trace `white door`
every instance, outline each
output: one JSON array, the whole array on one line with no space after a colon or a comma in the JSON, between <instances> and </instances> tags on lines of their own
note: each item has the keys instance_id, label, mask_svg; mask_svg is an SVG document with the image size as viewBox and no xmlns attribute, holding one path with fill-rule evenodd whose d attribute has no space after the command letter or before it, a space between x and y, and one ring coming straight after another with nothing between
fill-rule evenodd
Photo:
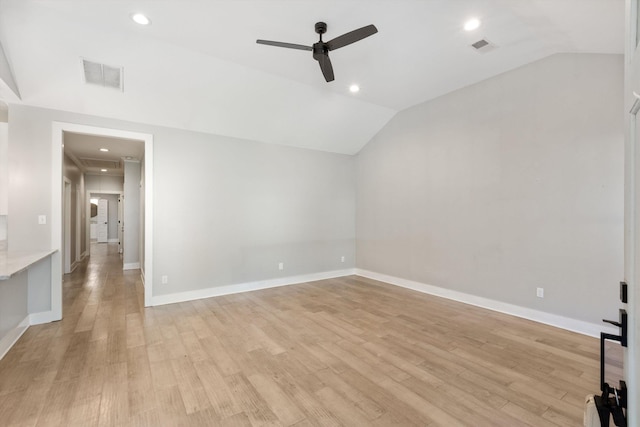
<instances>
[{"instance_id":1,"label":"white door","mask_svg":"<svg viewBox=\"0 0 640 427\"><path fill-rule=\"evenodd\" d=\"M97 243L107 243L108 239L108 199L98 199L97 220Z\"/></svg>"}]
</instances>

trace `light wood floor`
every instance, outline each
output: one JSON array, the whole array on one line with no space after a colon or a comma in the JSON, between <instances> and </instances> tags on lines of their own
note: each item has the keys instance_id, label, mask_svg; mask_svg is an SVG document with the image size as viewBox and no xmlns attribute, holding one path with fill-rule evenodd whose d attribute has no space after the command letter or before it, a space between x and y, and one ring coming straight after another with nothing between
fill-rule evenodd
<instances>
[{"instance_id":1,"label":"light wood floor","mask_svg":"<svg viewBox=\"0 0 640 427\"><path fill-rule=\"evenodd\" d=\"M57 425L240 426L244 425L445 426L580 426L585 395L599 390L599 340L527 321L425 295L355 276L147 309L142 308L142 291L138 271L122 273L119 257L112 245L95 246L90 259L64 280L64 319L60 322L31 327L0 363L0 425ZM608 368L620 371L618 359Z\"/></svg>"}]
</instances>

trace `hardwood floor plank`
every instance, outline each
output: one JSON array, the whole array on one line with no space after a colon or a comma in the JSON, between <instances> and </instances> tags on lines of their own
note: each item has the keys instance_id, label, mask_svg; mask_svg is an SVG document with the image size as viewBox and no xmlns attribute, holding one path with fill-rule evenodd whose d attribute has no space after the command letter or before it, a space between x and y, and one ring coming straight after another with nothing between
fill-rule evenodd
<instances>
[{"instance_id":1,"label":"hardwood floor plank","mask_svg":"<svg viewBox=\"0 0 640 427\"><path fill-rule=\"evenodd\" d=\"M223 378L214 362L208 359L200 361L194 363L194 367L198 376L200 379L214 412L224 419L241 413L242 409L236 403L231 392L226 385Z\"/></svg>"},{"instance_id":2,"label":"hardwood floor plank","mask_svg":"<svg viewBox=\"0 0 640 427\"><path fill-rule=\"evenodd\" d=\"M116 245L93 245L91 257L63 279L63 321L30 327L0 363L0 425L19 426L280 426L564 426L581 426L584 396L599 389L599 340L536 323L356 276L352 276L144 309L143 286L137 271L122 271L122 261ZM611 378L621 374L622 353L615 343L608 343L606 364Z\"/></svg>"},{"instance_id":3,"label":"hardwood floor plank","mask_svg":"<svg viewBox=\"0 0 640 427\"><path fill-rule=\"evenodd\" d=\"M292 425L306 418L298 406L282 391L275 381L265 375L259 374L253 374L248 377L249 382L253 385L256 390L261 396L278 419L282 424L287 426Z\"/></svg>"}]
</instances>

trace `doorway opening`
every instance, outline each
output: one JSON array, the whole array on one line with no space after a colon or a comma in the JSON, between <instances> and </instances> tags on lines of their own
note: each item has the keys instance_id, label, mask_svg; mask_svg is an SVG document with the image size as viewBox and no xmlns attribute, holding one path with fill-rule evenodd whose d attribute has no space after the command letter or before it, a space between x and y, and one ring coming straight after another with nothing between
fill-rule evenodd
<instances>
[{"instance_id":1,"label":"doorway opening","mask_svg":"<svg viewBox=\"0 0 640 427\"><path fill-rule=\"evenodd\" d=\"M131 246L130 255L138 255L137 264L130 264L140 269L144 290L144 306L151 306L153 265L152 253L153 231L153 135L145 133L59 122L53 122L52 145L54 155L52 163L52 223L61 225L57 227L51 227L51 237L52 247L62 255L56 258L60 263L60 270L64 273L67 260L72 258L72 253L78 254L78 248L72 252L70 241L82 242L81 236L86 237L86 252L81 255L88 254L90 246L90 210L89 195L97 189L88 189L84 180L76 188L84 187L85 191L81 192L85 198L84 204L89 212L83 213L84 221L76 221L76 230L80 230L75 239L67 238L68 230L72 230L73 226L65 227L66 219L66 212L73 212L73 209L66 209L65 184L63 173L65 157L65 135L75 134L90 137L111 138L120 142L127 140L141 141L144 147L143 158L138 160L132 159L125 160L125 169L129 163L129 169L137 171L137 181L129 183L137 189L139 201L137 213L140 222L138 228L130 231L130 237L136 244ZM51 293L52 309L55 318L62 319L62 275L53 275ZM127 253L126 234L124 234L123 253ZM98 188L99 193L107 194L109 190L103 191ZM86 190L90 190L88 195ZM68 253L68 258L64 257Z\"/></svg>"},{"instance_id":2,"label":"doorway opening","mask_svg":"<svg viewBox=\"0 0 640 427\"><path fill-rule=\"evenodd\" d=\"M89 249L94 248L93 243L118 243L118 253L123 254L123 235L124 231L123 216L124 195L122 191L115 191L95 192L87 189L86 196L88 203L87 208L88 227L89 231L88 235L87 246Z\"/></svg>"}]
</instances>

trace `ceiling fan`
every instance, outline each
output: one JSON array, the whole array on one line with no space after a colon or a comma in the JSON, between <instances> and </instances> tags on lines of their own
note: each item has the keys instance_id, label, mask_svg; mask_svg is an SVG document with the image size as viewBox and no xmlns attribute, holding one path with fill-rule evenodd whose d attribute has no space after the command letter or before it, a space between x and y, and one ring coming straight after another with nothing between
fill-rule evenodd
<instances>
[{"instance_id":1,"label":"ceiling fan","mask_svg":"<svg viewBox=\"0 0 640 427\"><path fill-rule=\"evenodd\" d=\"M369 25L344 34L326 42L322 41L322 36L327 30L327 24L323 22L317 22L315 25L315 32L319 34L320 40L311 46L258 39L256 43L261 44L294 49L312 51L314 59L318 61L325 80L329 82L334 80L334 75L333 68L328 53L333 50L343 47L363 39L374 34L379 30L373 25Z\"/></svg>"}]
</instances>

